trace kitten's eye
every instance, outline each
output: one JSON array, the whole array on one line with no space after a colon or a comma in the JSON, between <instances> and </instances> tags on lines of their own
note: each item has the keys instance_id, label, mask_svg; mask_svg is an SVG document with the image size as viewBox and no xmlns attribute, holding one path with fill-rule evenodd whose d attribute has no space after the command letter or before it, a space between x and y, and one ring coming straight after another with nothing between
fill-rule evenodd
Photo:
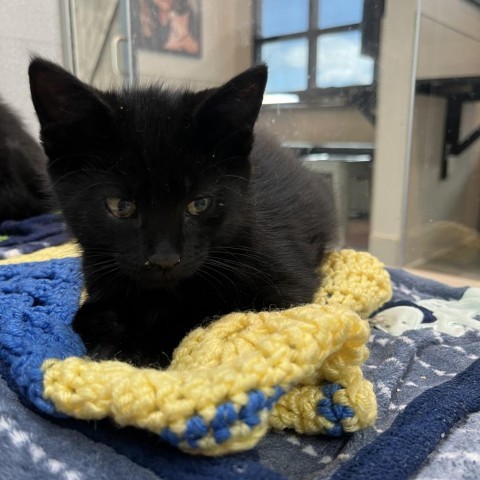
<instances>
[{"instance_id":1,"label":"kitten's eye","mask_svg":"<svg viewBox=\"0 0 480 480\"><path fill-rule=\"evenodd\" d=\"M209 197L201 197L203 198L198 198L194 200L187 205L186 210L190 215L198 215L202 213L207 210L210 206L212 202L211 198Z\"/></svg>"},{"instance_id":2,"label":"kitten's eye","mask_svg":"<svg viewBox=\"0 0 480 480\"><path fill-rule=\"evenodd\" d=\"M136 204L132 201L122 199L113 197L110 197L105 200L106 206L110 213L114 216L118 218L124 219L133 217L136 213Z\"/></svg>"}]
</instances>

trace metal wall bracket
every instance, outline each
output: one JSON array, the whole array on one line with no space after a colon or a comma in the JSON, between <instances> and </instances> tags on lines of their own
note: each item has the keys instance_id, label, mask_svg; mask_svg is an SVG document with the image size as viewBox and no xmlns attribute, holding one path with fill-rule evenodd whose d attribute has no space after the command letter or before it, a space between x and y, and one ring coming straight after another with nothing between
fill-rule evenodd
<instances>
[{"instance_id":1,"label":"metal wall bracket","mask_svg":"<svg viewBox=\"0 0 480 480\"><path fill-rule=\"evenodd\" d=\"M439 96L447 99L447 106L441 163L440 174L440 179L446 179L448 175L448 158L452 155L459 155L471 146L476 140L480 138L480 126L469 134L466 138L460 140L460 134L462 110L464 103L478 101L480 100L480 77L469 77L465 78L438 79L432 80L421 80L417 82L417 93Z\"/></svg>"},{"instance_id":2,"label":"metal wall bracket","mask_svg":"<svg viewBox=\"0 0 480 480\"><path fill-rule=\"evenodd\" d=\"M441 170L440 175L441 179L446 179L448 174L448 157L451 155L459 155L471 146L480 136L480 127L473 131L464 139L460 141L461 114L463 105L466 100L459 100L454 97L449 97L447 100L447 112L445 126L445 130L443 146L443 155L441 165Z\"/></svg>"}]
</instances>

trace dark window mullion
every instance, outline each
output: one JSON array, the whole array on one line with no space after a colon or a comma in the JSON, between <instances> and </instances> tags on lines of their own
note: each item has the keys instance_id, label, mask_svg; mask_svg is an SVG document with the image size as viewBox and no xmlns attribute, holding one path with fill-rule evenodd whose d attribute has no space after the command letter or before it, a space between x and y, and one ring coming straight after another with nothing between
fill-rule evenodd
<instances>
[{"instance_id":1,"label":"dark window mullion","mask_svg":"<svg viewBox=\"0 0 480 480\"><path fill-rule=\"evenodd\" d=\"M351 31L361 29L362 25L361 23L355 23L357 24L352 24L333 27L332 27L321 29L316 26L312 29L315 33L320 34L334 33L346 31Z\"/></svg>"},{"instance_id":2,"label":"dark window mullion","mask_svg":"<svg viewBox=\"0 0 480 480\"><path fill-rule=\"evenodd\" d=\"M253 8L254 13L255 17L254 34L254 35L256 39L261 38L261 34L262 16L262 0L255 0Z\"/></svg>"},{"instance_id":3,"label":"dark window mullion","mask_svg":"<svg viewBox=\"0 0 480 480\"><path fill-rule=\"evenodd\" d=\"M254 0L251 9L252 11L254 24L253 25L254 42L253 49L253 54L254 64L258 64L261 60L261 56L260 43L258 42L260 35L260 28L262 19L261 6L261 0Z\"/></svg>"},{"instance_id":4,"label":"dark window mullion","mask_svg":"<svg viewBox=\"0 0 480 480\"><path fill-rule=\"evenodd\" d=\"M310 0L309 5L309 20L308 43L308 76L307 89L309 90L316 87L316 69L317 47L317 43L316 39L317 35L314 31L317 29L318 9L318 0Z\"/></svg>"},{"instance_id":5,"label":"dark window mullion","mask_svg":"<svg viewBox=\"0 0 480 480\"><path fill-rule=\"evenodd\" d=\"M289 34L281 35L266 37L257 37L256 40L257 42L262 43L270 41L289 40L299 38L305 38L309 33L309 31L304 31L302 32L293 33Z\"/></svg>"}]
</instances>

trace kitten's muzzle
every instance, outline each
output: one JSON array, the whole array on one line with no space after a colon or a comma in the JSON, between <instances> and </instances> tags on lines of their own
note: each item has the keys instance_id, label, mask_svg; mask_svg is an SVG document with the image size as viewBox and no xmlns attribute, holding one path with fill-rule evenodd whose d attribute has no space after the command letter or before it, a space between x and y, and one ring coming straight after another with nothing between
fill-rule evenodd
<instances>
[{"instance_id":1,"label":"kitten's muzzle","mask_svg":"<svg viewBox=\"0 0 480 480\"><path fill-rule=\"evenodd\" d=\"M147 257L146 262L145 260L144 266L149 267L157 268L165 271L173 268L178 265L181 261L181 257L177 254L173 254L169 255L154 255Z\"/></svg>"}]
</instances>

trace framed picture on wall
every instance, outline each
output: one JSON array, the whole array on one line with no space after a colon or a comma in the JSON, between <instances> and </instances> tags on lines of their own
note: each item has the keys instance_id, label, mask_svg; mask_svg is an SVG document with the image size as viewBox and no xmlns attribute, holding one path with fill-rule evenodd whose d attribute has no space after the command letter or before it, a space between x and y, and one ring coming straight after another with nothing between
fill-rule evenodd
<instances>
[{"instance_id":1,"label":"framed picture on wall","mask_svg":"<svg viewBox=\"0 0 480 480\"><path fill-rule=\"evenodd\" d=\"M200 57L202 49L201 40L201 0L131 0L132 35L134 39L135 49L141 49L158 52Z\"/></svg>"}]
</instances>

